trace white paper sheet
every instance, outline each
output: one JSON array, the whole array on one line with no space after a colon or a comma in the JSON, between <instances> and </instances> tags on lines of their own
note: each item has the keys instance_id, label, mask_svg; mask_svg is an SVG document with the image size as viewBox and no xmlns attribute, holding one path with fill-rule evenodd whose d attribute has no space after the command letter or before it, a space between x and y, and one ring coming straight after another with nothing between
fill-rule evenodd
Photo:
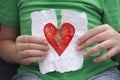
<instances>
[{"instance_id":1,"label":"white paper sheet","mask_svg":"<svg viewBox=\"0 0 120 80\"><path fill-rule=\"evenodd\" d=\"M83 55L81 55L85 52L84 50L80 51L77 51L76 46L77 48L77 44L76 44L78 39L81 36L87 31L87 17L85 13L84 12L82 13L77 12L70 10L63 10L65 9L61 10L61 25L66 22L72 24L74 26L75 30L74 36L73 37L67 48L65 49L61 56L59 56L52 46L49 43L50 50L49 48L49 52L44 61L40 62L39 61L39 66L40 70L43 74L54 71L57 71L61 73L72 71L74 71L82 68L84 60ZM36 11L31 13L32 23L32 35L39 36L40 36L46 39L44 32L44 27L47 23L51 23L55 25L56 29L57 27L57 23L58 23L57 19L57 15L55 10L53 9L49 9L51 10Z\"/></svg>"}]
</instances>

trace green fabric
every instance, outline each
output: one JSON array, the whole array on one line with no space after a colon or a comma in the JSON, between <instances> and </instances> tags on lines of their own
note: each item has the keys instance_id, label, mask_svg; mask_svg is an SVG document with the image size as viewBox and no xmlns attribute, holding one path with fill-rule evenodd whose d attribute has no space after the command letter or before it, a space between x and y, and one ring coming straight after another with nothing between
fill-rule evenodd
<instances>
[{"instance_id":1,"label":"green fabric","mask_svg":"<svg viewBox=\"0 0 120 80\"><path fill-rule=\"evenodd\" d=\"M91 29L102 24L108 24L114 28L115 30L120 31L120 19L119 21L120 13L120 9L119 11L120 5L119 7L120 0L75 0L62 0L64 1L58 0L1 0L0 3L0 22L3 24L8 25L8 26L17 28L20 27L22 36L23 35L31 35L31 16L30 18L31 12L44 10L47 9L56 9L57 13L58 12L62 9L68 9L80 12L84 12L87 14L88 20L88 29ZM119 65L118 64L117 62L113 62L111 59L98 63L94 63L93 60L94 57L102 55L106 53L106 50L103 50L94 55L90 56L92 57L85 58L85 60L84 65L82 69L77 71L62 73L62 74L58 72L53 72L45 74L43 74L39 72L39 68L37 63L34 63L30 65L24 66L26 65L21 65L21 66L18 71L19 72L31 72L39 76L44 80L86 80L98 73L99 73L111 67ZM61 16L59 12L57 15L58 17L58 21L60 20L59 16ZM93 47L91 46L86 49ZM58 26L60 23L59 21Z\"/></svg>"},{"instance_id":2,"label":"green fabric","mask_svg":"<svg viewBox=\"0 0 120 80\"><path fill-rule=\"evenodd\" d=\"M18 22L19 18L18 14L19 16L16 3L16 0L1 0L0 3L0 15L1 13L0 18L1 19L0 22L6 25L12 27L16 27L14 28L18 27L19 23ZM7 12L6 13L6 11L7 11ZM13 12L13 13L12 14L12 12Z\"/></svg>"}]
</instances>

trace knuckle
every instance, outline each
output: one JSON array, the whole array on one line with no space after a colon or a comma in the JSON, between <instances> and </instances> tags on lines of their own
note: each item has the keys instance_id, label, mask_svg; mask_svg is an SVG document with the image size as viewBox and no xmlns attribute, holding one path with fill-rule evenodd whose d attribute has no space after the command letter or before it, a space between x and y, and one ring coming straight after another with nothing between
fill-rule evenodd
<instances>
[{"instance_id":1,"label":"knuckle","mask_svg":"<svg viewBox=\"0 0 120 80\"><path fill-rule=\"evenodd\" d=\"M24 51L29 55L30 55L31 51L29 50Z\"/></svg>"},{"instance_id":2,"label":"knuckle","mask_svg":"<svg viewBox=\"0 0 120 80\"><path fill-rule=\"evenodd\" d=\"M45 51L41 51L39 52L41 56L44 56L49 52Z\"/></svg>"},{"instance_id":3,"label":"knuckle","mask_svg":"<svg viewBox=\"0 0 120 80\"><path fill-rule=\"evenodd\" d=\"M113 57L110 55L112 54L106 54L105 60L106 59Z\"/></svg>"},{"instance_id":4,"label":"knuckle","mask_svg":"<svg viewBox=\"0 0 120 80\"><path fill-rule=\"evenodd\" d=\"M107 28L111 28L110 27L108 24L104 24L103 27Z\"/></svg>"},{"instance_id":5,"label":"knuckle","mask_svg":"<svg viewBox=\"0 0 120 80\"><path fill-rule=\"evenodd\" d=\"M18 36L16 39L16 43L21 42L22 38L24 37L22 36Z\"/></svg>"},{"instance_id":6,"label":"knuckle","mask_svg":"<svg viewBox=\"0 0 120 80\"><path fill-rule=\"evenodd\" d=\"M45 51L49 50L49 47L48 46L44 46L43 48Z\"/></svg>"},{"instance_id":7,"label":"knuckle","mask_svg":"<svg viewBox=\"0 0 120 80\"><path fill-rule=\"evenodd\" d=\"M18 62L21 64L26 65L27 64L25 59L22 59Z\"/></svg>"},{"instance_id":8,"label":"knuckle","mask_svg":"<svg viewBox=\"0 0 120 80\"><path fill-rule=\"evenodd\" d=\"M18 53L17 57L21 59L24 57L24 53L18 52Z\"/></svg>"},{"instance_id":9,"label":"knuckle","mask_svg":"<svg viewBox=\"0 0 120 80\"><path fill-rule=\"evenodd\" d=\"M102 38L101 37L97 35L98 36L94 36L93 39L93 41L98 42L100 42L98 41Z\"/></svg>"},{"instance_id":10,"label":"knuckle","mask_svg":"<svg viewBox=\"0 0 120 80\"><path fill-rule=\"evenodd\" d=\"M20 50L21 48L21 43L16 43L16 44L15 46L17 50Z\"/></svg>"},{"instance_id":11,"label":"knuckle","mask_svg":"<svg viewBox=\"0 0 120 80\"><path fill-rule=\"evenodd\" d=\"M99 50L101 50L105 49L104 45L99 44L99 47L98 45Z\"/></svg>"},{"instance_id":12,"label":"knuckle","mask_svg":"<svg viewBox=\"0 0 120 80\"><path fill-rule=\"evenodd\" d=\"M41 57L37 60L42 61L46 58L45 57Z\"/></svg>"},{"instance_id":13,"label":"knuckle","mask_svg":"<svg viewBox=\"0 0 120 80\"><path fill-rule=\"evenodd\" d=\"M46 50L45 52L42 53L43 56L46 56L47 54Z\"/></svg>"},{"instance_id":14,"label":"knuckle","mask_svg":"<svg viewBox=\"0 0 120 80\"><path fill-rule=\"evenodd\" d=\"M93 42L97 42L97 41L96 37L92 37L89 43L91 42L95 43Z\"/></svg>"},{"instance_id":15,"label":"knuckle","mask_svg":"<svg viewBox=\"0 0 120 80\"><path fill-rule=\"evenodd\" d=\"M120 48L118 46L116 49L116 52L120 54Z\"/></svg>"},{"instance_id":16,"label":"knuckle","mask_svg":"<svg viewBox=\"0 0 120 80\"><path fill-rule=\"evenodd\" d=\"M19 60L19 63L25 65L31 64L32 63L32 59L30 58L23 58Z\"/></svg>"},{"instance_id":17,"label":"knuckle","mask_svg":"<svg viewBox=\"0 0 120 80\"><path fill-rule=\"evenodd\" d=\"M104 32L105 31L111 28L108 24L105 24L101 26L102 28L103 30L104 28Z\"/></svg>"},{"instance_id":18,"label":"knuckle","mask_svg":"<svg viewBox=\"0 0 120 80\"><path fill-rule=\"evenodd\" d=\"M91 44L91 40L87 40L84 45L87 46L90 44Z\"/></svg>"},{"instance_id":19,"label":"knuckle","mask_svg":"<svg viewBox=\"0 0 120 80\"><path fill-rule=\"evenodd\" d=\"M25 64L29 64L32 63L32 59L28 58L24 61Z\"/></svg>"},{"instance_id":20,"label":"knuckle","mask_svg":"<svg viewBox=\"0 0 120 80\"><path fill-rule=\"evenodd\" d=\"M32 57L32 54L30 50L28 50L26 51L27 55L27 56Z\"/></svg>"},{"instance_id":21,"label":"knuckle","mask_svg":"<svg viewBox=\"0 0 120 80\"><path fill-rule=\"evenodd\" d=\"M32 45L33 46L30 42L28 45L28 49L32 49Z\"/></svg>"},{"instance_id":22,"label":"knuckle","mask_svg":"<svg viewBox=\"0 0 120 80\"><path fill-rule=\"evenodd\" d=\"M114 35L114 34L113 30L107 30L107 33L109 33L109 35Z\"/></svg>"},{"instance_id":23,"label":"knuckle","mask_svg":"<svg viewBox=\"0 0 120 80\"><path fill-rule=\"evenodd\" d=\"M44 52L42 51L39 52L40 56L44 56Z\"/></svg>"},{"instance_id":24,"label":"knuckle","mask_svg":"<svg viewBox=\"0 0 120 80\"><path fill-rule=\"evenodd\" d=\"M92 44L93 42L92 38L88 40L84 43L83 47L86 47Z\"/></svg>"},{"instance_id":25,"label":"knuckle","mask_svg":"<svg viewBox=\"0 0 120 80\"><path fill-rule=\"evenodd\" d=\"M89 50L88 53L91 53L89 54L94 53L96 52L96 49L92 48L94 49Z\"/></svg>"}]
</instances>

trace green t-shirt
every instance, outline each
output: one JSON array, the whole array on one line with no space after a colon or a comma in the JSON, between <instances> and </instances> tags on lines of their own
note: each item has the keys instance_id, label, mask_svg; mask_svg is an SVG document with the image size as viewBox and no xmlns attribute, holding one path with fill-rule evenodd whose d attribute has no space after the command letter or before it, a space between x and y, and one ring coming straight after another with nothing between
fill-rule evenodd
<instances>
[{"instance_id":1,"label":"green t-shirt","mask_svg":"<svg viewBox=\"0 0 120 80\"><path fill-rule=\"evenodd\" d=\"M115 30L119 32L120 30L120 19L119 21L120 15L120 9L119 11L120 5L119 6L120 0L75 0L62 0L64 1L58 0L1 0L0 3L0 23L1 23L14 28L19 28L20 26L21 35L31 35L31 28L32 22L31 17L31 13L35 11L40 11L44 10L55 9L58 17L58 25L59 23L61 14L60 11L62 9L72 10L78 12L84 12L87 14L88 24L88 29L91 29L97 26L104 24L108 24L114 28ZM105 70L118 65L118 63L113 61L110 59L106 60L102 62L96 63L93 62L93 58L97 56L99 56L107 52L105 51L107 50L103 50L87 58L85 58L84 63L84 65L82 69L75 71L68 72L62 73L56 72L52 72L45 74L40 73L38 65L38 63L34 63L30 65L21 65L19 69L18 68L18 72L31 72L37 75L43 79L44 80L86 80L95 75ZM86 49L93 47L91 46ZM74 14L73 17L74 19Z\"/></svg>"}]
</instances>

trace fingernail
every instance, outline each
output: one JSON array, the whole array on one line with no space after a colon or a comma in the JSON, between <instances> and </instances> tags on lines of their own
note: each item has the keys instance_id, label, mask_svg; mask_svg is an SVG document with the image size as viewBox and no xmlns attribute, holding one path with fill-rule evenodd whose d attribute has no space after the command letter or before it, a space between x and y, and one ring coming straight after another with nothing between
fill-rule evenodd
<instances>
[{"instance_id":1,"label":"fingernail","mask_svg":"<svg viewBox=\"0 0 120 80\"><path fill-rule=\"evenodd\" d=\"M97 62L97 60L95 59L92 60L95 62Z\"/></svg>"},{"instance_id":2,"label":"fingernail","mask_svg":"<svg viewBox=\"0 0 120 80\"><path fill-rule=\"evenodd\" d=\"M100 60L96 58L92 60L95 62L100 62Z\"/></svg>"},{"instance_id":3,"label":"fingernail","mask_svg":"<svg viewBox=\"0 0 120 80\"><path fill-rule=\"evenodd\" d=\"M88 57L87 53L84 53L83 55L84 57Z\"/></svg>"}]
</instances>

